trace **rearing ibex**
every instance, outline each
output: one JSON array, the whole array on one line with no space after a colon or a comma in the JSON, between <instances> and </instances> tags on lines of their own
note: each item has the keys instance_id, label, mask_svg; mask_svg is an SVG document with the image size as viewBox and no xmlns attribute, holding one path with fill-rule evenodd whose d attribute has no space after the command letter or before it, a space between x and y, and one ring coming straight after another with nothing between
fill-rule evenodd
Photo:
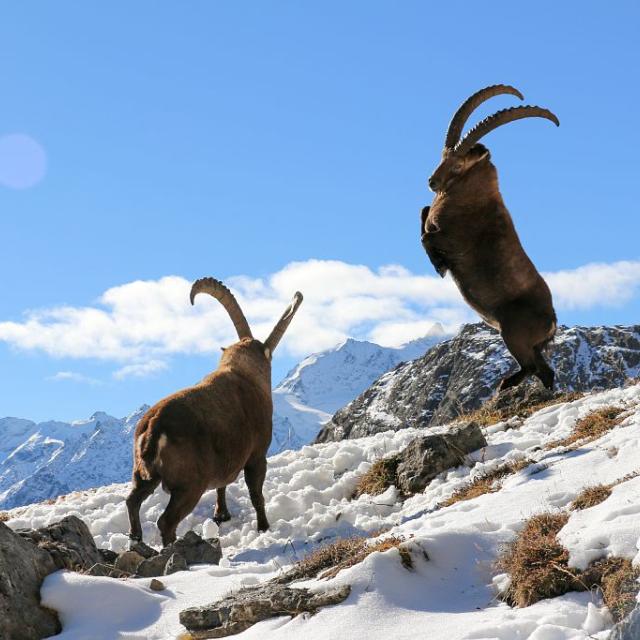
<instances>
[{"instance_id":1,"label":"rearing ibex","mask_svg":"<svg viewBox=\"0 0 640 640\"><path fill-rule=\"evenodd\" d=\"M501 125L526 117L543 117L559 125L557 117L551 111L535 106L524 106L501 110L483 120L460 139L463 128L469 116L484 101L498 94L511 94L523 99L519 90L507 85L495 85L480 90L465 101L456 112L449 126L440 164L429 179L429 186L436 194L431 206L422 209L421 224L422 243L433 265L442 277L449 271L466 301L490 325L499 330L508 349L520 366L520 370L502 381L500 388L504 389L518 384L528 375L535 374L549 390L553 387L554 373L543 357L543 349L553 337L556 329L556 317L549 288L523 249L499 190L496 168L490 161L489 150L478 142L482 137Z\"/></svg>"},{"instance_id":2,"label":"rearing ibex","mask_svg":"<svg viewBox=\"0 0 640 640\"><path fill-rule=\"evenodd\" d=\"M169 396L150 408L137 425L135 432L132 489L126 501L130 524L130 539L143 540L139 514L141 503L152 494L160 482L171 497L158 523L164 546L176 540L176 527L194 508L202 495L209 488L217 488L217 503L214 517L217 522L229 520L230 516L226 504L225 489L243 469L252 503L256 511L258 531L269 529L262 492L267 466L266 456L272 434L271 357L302 301L302 294L297 291L293 300L264 343L254 339L244 314L232 293L219 280L204 277L193 284L190 295L192 305L196 294L203 292L212 295L225 307L237 331L239 341L224 349L218 369L206 377L198 384Z\"/></svg>"}]
</instances>

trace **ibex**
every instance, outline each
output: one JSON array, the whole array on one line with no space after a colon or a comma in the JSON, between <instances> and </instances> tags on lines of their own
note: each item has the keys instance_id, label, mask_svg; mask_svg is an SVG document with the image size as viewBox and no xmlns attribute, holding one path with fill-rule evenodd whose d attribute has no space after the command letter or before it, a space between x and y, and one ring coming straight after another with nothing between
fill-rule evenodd
<instances>
[{"instance_id":1,"label":"ibex","mask_svg":"<svg viewBox=\"0 0 640 640\"><path fill-rule=\"evenodd\" d=\"M130 539L143 540L139 514L141 503L152 494L160 482L170 496L169 503L157 522L165 546L175 540L177 526L194 508L202 495L209 488L217 488L217 501L214 518L218 523L231 519L226 503L225 489L243 470L253 506L256 510L258 531L269 529L262 491L267 465L266 455L272 436L271 357L302 301L302 295L298 292L264 343L254 339L247 321L235 297L221 282L212 278L202 278L193 284L190 294L191 305L198 293L207 293L219 300L230 316L240 340L224 349L218 368L196 385L166 397L148 410L136 427L134 439L134 458L131 491L126 500L130 524Z\"/></svg>"},{"instance_id":2,"label":"ibex","mask_svg":"<svg viewBox=\"0 0 640 640\"><path fill-rule=\"evenodd\" d=\"M556 328L556 317L549 288L523 249L499 190L496 168L491 162L489 150L478 142L484 136L501 125L526 117L543 117L559 125L559 119L550 111L536 106L524 106L501 110L483 120L460 139L463 128L469 116L484 101L498 94L511 94L523 99L519 90L507 85L495 85L480 90L465 101L456 112L448 128L441 162L429 179L429 186L436 194L431 206L422 209L421 222L422 243L434 267L443 278L449 270L466 302L491 326L499 331L507 348L520 366L520 370L501 381L500 390L519 384L527 376L533 374L549 389L553 387L554 373L543 357L543 349L553 338Z\"/></svg>"}]
</instances>

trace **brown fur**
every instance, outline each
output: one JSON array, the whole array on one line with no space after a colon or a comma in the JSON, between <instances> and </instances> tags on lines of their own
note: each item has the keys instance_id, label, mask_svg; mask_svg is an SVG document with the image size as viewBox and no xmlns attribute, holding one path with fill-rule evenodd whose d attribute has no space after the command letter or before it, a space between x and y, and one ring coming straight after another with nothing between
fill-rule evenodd
<instances>
[{"instance_id":1,"label":"brown fur","mask_svg":"<svg viewBox=\"0 0 640 640\"><path fill-rule=\"evenodd\" d=\"M127 499L131 539L142 540L142 532L139 514L141 503L150 496L160 483L171 496L168 506L157 522L164 546L174 541L179 522L191 512L205 491L214 488L218 489L218 500L214 517L217 522L231 519L226 504L225 489L243 470L253 505L256 511L258 531L269 529L262 492L267 465L266 456L272 435L271 352L261 341L246 337L224 350L218 369L194 386L170 395L149 409L137 425L134 437L134 457L132 489Z\"/></svg>"},{"instance_id":2,"label":"brown fur","mask_svg":"<svg viewBox=\"0 0 640 640\"><path fill-rule=\"evenodd\" d=\"M500 389L519 384L528 375L535 374L548 389L553 387L554 374L542 355L544 347L552 339L556 329L556 318L549 289L522 247L511 218L499 191L496 167L491 162L488 150L478 143L462 159L451 152L444 151L442 162L428 182L436 194L431 207L423 208L421 226L423 246L439 274L443 276L449 271L466 301L490 325L499 330L508 349L520 366L521 370L502 381Z\"/></svg>"}]
</instances>

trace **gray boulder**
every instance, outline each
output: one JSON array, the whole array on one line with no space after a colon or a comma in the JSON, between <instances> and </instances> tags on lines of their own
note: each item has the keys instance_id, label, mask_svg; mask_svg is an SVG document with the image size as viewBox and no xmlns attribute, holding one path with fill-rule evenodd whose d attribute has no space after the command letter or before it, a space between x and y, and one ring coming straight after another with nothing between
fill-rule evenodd
<instances>
[{"instance_id":1,"label":"gray boulder","mask_svg":"<svg viewBox=\"0 0 640 640\"><path fill-rule=\"evenodd\" d=\"M36 640L57 634L62 630L56 613L40 606L40 588L44 578L58 568L50 554L8 528L5 524L0 523L0 637L4 640Z\"/></svg>"},{"instance_id":2,"label":"gray boulder","mask_svg":"<svg viewBox=\"0 0 640 640\"><path fill-rule=\"evenodd\" d=\"M173 553L170 557L165 566L164 571L164 575L169 575L179 571L183 571L188 569L188 565L186 559L182 555L178 553Z\"/></svg>"},{"instance_id":3,"label":"gray boulder","mask_svg":"<svg viewBox=\"0 0 640 640\"><path fill-rule=\"evenodd\" d=\"M413 494L423 491L430 482L443 471L463 463L465 455L486 446L486 441L479 426L474 422L455 425L446 433L419 437L412 440L400 454L400 460L397 470L397 486L404 494Z\"/></svg>"},{"instance_id":4,"label":"gray boulder","mask_svg":"<svg viewBox=\"0 0 640 640\"><path fill-rule=\"evenodd\" d=\"M104 561L102 555L96 547L93 537L85 523L76 516L67 516L58 522L36 530L22 530L17 533L49 553L55 564L57 569L87 570L96 564Z\"/></svg>"},{"instance_id":5,"label":"gray boulder","mask_svg":"<svg viewBox=\"0 0 640 640\"><path fill-rule=\"evenodd\" d=\"M292 588L272 582L263 585L249 588L236 592L217 602L207 606L190 608L182 611L179 616L180 622L186 627L193 638L219 638L240 633L260 621L279 616L294 616L304 613L316 613L320 607L341 603L350 595L350 585L334 588L318 593L313 593L304 588Z\"/></svg>"},{"instance_id":6,"label":"gray boulder","mask_svg":"<svg viewBox=\"0 0 640 640\"><path fill-rule=\"evenodd\" d=\"M157 555L152 556L142 561L138 566L136 574L141 577L158 577L166 574L166 568L172 556L176 556L174 561L179 568L173 568L173 562L170 568L172 572L182 570L193 564L219 564L222 554L220 542L218 538L204 539L193 531L188 531L184 536L161 550Z\"/></svg>"}]
</instances>

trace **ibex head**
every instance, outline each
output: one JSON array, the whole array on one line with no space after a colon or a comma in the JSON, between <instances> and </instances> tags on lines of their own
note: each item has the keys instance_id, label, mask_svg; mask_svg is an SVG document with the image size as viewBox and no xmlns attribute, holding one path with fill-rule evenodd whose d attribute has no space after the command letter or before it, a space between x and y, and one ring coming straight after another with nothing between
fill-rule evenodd
<instances>
[{"instance_id":1,"label":"ibex head","mask_svg":"<svg viewBox=\"0 0 640 640\"><path fill-rule=\"evenodd\" d=\"M270 363L273 352L283 336L303 300L301 292L296 292L291 303L274 327L269 336L264 342L254 339L245 316L235 297L223 283L211 277L206 277L195 281L191 288L190 297L193 306L195 297L199 293L208 293L219 301L227 311L233 323L240 341L225 350L225 359L229 359L238 352L242 352L250 357L255 356L264 357Z\"/></svg>"},{"instance_id":2,"label":"ibex head","mask_svg":"<svg viewBox=\"0 0 640 640\"><path fill-rule=\"evenodd\" d=\"M441 162L428 181L430 189L435 192L445 192L482 161L489 161L490 155L487 148L478 143L481 138L498 127L513 121L529 117L544 117L559 126L559 120L551 111L537 106L522 106L501 110L486 118L479 123L460 139L465 124L472 112L481 104L493 96L504 94L511 94L522 100L523 96L517 89L508 85L494 85L480 90L468 98L457 110L450 123L446 136Z\"/></svg>"}]
</instances>

